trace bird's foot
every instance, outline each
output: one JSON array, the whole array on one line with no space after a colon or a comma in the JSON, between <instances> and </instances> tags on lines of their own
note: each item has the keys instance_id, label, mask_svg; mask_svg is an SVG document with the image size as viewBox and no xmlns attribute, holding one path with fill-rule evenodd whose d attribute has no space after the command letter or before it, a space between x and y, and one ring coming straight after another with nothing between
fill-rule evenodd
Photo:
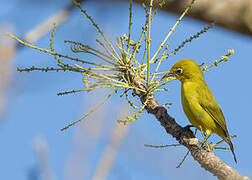
<instances>
[{"instance_id":1,"label":"bird's foot","mask_svg":"<svg viewBox=\"0 0 252 180\"><path fill-rule=\"evenodd\" d=\"M210 143L209 143L206 141L205 140L202 144L202 148L204 148L209 152L213 150L214 148L214 146Z\"/></svg>"},{"instance_id":2,"label":"bird's foot","mask_svg":"<svg viewBox=\"0 0 252 180\"><path fill-rule=\"evenodd\" d=\"M210 152L211 151L214 149L211 147L211 142L209 145L208 141L207 141L211 134L210 132L208 136L207 133L204 132L202 127L200 125L199 128L203 137L204 141L201 146L201 147L206 149L206 150Z\"/></svg>"}]
</instances>

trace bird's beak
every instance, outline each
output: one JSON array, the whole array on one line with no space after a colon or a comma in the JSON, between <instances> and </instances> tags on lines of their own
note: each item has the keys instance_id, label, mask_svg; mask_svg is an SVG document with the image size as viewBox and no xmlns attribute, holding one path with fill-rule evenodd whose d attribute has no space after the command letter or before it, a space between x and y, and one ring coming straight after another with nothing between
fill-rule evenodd
<instances>
[{"instance_id":1,"label":"bird's beak","mask_svg":"<svg viewBox=\"0 0 252 180\"><path fill-rule=\"evenodd\" d=\"M165 74L161 79L161 80L165 79L169 77L174 77L174 73L170 73L172 72Z\"/></svg>"}]
</instances>

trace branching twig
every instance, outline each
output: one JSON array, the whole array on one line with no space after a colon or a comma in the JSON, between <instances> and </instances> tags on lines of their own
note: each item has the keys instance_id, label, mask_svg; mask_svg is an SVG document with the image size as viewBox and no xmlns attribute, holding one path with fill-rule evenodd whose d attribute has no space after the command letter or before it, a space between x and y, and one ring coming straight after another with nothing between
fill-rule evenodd
<instances>
[{"instance_id":1,"label":"branching twig","mask_svg":"<svg viewBox=\"0 0 252 180\"><path fill-rule=\"evenodd\" d=\"M167 40L172 34L179 23L192 6L195 0L191 0L191 2L173 26L152 57L151 56L151 23L158 9L152 14L152 4L153 0L150 0L150 8L145 7L146 13L146 20L139 39L135 41L131 40L133 30L131 30L132 12L132 1L130 1L130 12L128 36L124 35L117 39L116 47L117 46L121 55L115 49L113 45L107 38L100 28L81 6L76 1L72 0L75 5L76 5L92 24L103 38L105 42L97 41L103 49L102 51L92 48L79 42L69 41L64 41L70 43L73 53L87 53L99 60L88 61L65 55L55 52L53 46L53 42L56 26L54 26L50 42L50 50L44 49L25 42L13 35L7 34L23 45L24 45L51 55L56 58L57 67L53 67L37 68L35 67L23 69L19 69L19 71L32 71L36 70L45 71L69 71L81 74L83 81L84 89L68 91L58 94L60 95L84 91L90 91L101 88L113 88L113 91L99 104L88 113L76 121L69 124L60 130L64 130L86 118L89 114L93 112L106 102L111 95L118 91L122 91L121 96L125 95L128 102L134 112L132 116L127 116L125 120L117 121L126 124L135 120L146 110L148 113L153 114L169 134L176 138L179 143L187 148L195 160L204 168L220 179L225 180L231 180L233 179L240 180L244 178L235 170L220 160L213 152L209 152L201 146L201 142L197 139L191 131L183 128L168 114L166 109L157 102L153 94L155 92L168 90L161 87L174 79L166 79L165 81L159 76L167 72L158 72L161 63L164 58L175 54L187 43L205 33L212 25L207 27L189 39L184 41L181 45L170 54L166 55L169 47ZM202 70L207 70L212 67L216 66L220 63L228 60L231 54L233 54L233 50L229 50L227 54L210 66L205 66ZM133 96L137 96L142 105L138 108L132 103L127 93L133 90ZM145 44L144 47L143 58L138 61L135 57L141 46L143 39ZM152 73L153 65L159 60L160 61ZM156 58L162 49L165 44L161 57Z\"/></svg>"}]
</instances>

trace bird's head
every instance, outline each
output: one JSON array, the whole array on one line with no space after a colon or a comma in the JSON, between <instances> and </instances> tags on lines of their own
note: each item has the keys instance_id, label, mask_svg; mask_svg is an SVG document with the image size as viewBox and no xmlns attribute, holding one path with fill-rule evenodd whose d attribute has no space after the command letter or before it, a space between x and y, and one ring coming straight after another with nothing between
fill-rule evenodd
<instances>
[{"instance_id":1,"label":"bird's head","mask_svg":"<svg viewBox=\"0 0 252 180\"><path fill-rule=\"evenodd\" d=\"M187 80L192 81L198 79L203 79L203 75L201 70L199 66L195 61L188 59L183 59L174 64L169 73L164 76L163 78L171 77L175 77L176 78L182 82L186 81Z\"/></svg>"}]
</instances>

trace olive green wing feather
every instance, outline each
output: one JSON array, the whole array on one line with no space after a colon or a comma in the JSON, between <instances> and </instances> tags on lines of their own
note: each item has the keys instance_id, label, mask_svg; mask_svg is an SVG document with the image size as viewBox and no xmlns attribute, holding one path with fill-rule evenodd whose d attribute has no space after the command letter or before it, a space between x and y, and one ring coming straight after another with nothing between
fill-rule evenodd
<instances>
[{"instance_id":1,"label":"olive green wing feather","mask_svg":"<svg viewBox=\"0 0 252 180\"><path fill-rule=\"evenodd\" d=\"M234 152L234 148L229 135L226 125L225 119L221 109L218 104L207 85L203 84L205 85L205 87L201 87L198 92L202 98L200 98L201 100L200 104L201 106L212 118L221 128L224 131L225 137L221 137L229 144L231 150L234 157L235 162L237 163L237 160ZM205 88L203 91L202 88Z\"/></svg>"},{"instance_id":2,"label":"olive green wing feather","mask_svg":"<svg viewBox=\"0 0 252 180\"><path fill-rule=\"evenodd\" d=\"M201 98L200 106L201 104L201 106L212 118L221 128L224 132L226 136L229 136L228 131L226 125L225 119L221 109L218 104L208 87L206 85L206 87L203 92L200 88L199 92L203 98Z\"/></svg>"},{"instance_id":3,"label":"olive green wing feather","mask_svg":"<svg viewBox=\"0 0 252 180\"><path fill-rule=\"evenodd\" d=\"M207 106L204 102L204 106L202 103L201 105L202 107L212 118L221 128L224 132L225 136L229 136L225 121L224 116L218 104L212 103L210 103L208 102Z\"/></svg>"}]
</instances>

